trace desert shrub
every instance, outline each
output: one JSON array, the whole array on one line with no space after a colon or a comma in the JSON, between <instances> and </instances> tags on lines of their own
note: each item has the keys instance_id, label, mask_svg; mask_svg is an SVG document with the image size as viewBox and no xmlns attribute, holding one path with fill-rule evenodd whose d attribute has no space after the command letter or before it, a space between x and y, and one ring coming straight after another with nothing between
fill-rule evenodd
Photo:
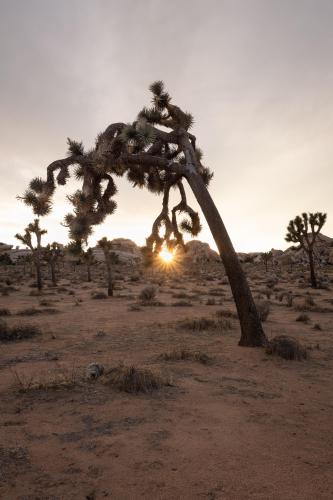
<instances>
[{"instance_id":1,"label":"desert shrub","mask_svg":"<svg viewBox=\"0 0 333 500\"><path fill-rule=\"evenodd\" d=\"M149 393L160 389L164 386L171 385L169 381L163 379L160 375L156 374L149 369L137 368L133 366L128 367L121 365L108 371L106 375L106 381L120 391L131 393Z\"/></svg>"},{"instance_id":2,"label":"desert shrub","mask_svg":"<svg viewBox=\"0 0 333 500\"><path fill-rule=\"evenodd\" d=\"M155 300L157 291L156 292L156 288L153 286L147 286L141 291L139 295L139 299L143 302L152 302Z\"/></svg>"},{"instance_id":3,"label":"desert shrub","mask_svg":"<svg viewBox=\"0 0 333 500\"><path fill-rule=\"evenodd\" d=\"M295 338L284 335L274 337L267 345L266 348L266 353L272 355L276 355L288 360L301 360L307 358L307 351L305 347L300 344Z\"/></svg>"},{"instance_id":4,"label":"desert shrub","mask_svg":"<svg viewBox=\"0 0 333 500\"><path fill-rule=\"evenodd\" d=\"M97 292L92 294L92 299L99 300L103 300L108 298L107 294L103 292Z\"/></svg>"},{"instance_id":5,"label":"desert shrub","mask_svg":"<svg viewBox=\"0 0 333 500\"><path fill-rule=\"evenodd\" d=\"M83 380L82 376L74 366L72 369L63 368L63 369L42 374L38 377L34 376L28 378L19 374L17 371L13 371L13 373L19 392L37 391L62 390L70 389L80 384Z\"/></svg>"},{"instance_id":6,"label":"desert shrub","mask_svg":"<svg viewBox=\"0 0 333 500\"><path fill-rule=\"evenodd\" d=\"M225 294L224 290L222 289L216 288L214 288L209 290L208 294L212 296L224 296Z\"/></svg>"},{"instance_id":7,"label":"desert shrub","mask_svg":"<svg viewBox=\"0 0 333 500\"><path fill-rule=\"evenodd\" d=\"M309 316L307 314L303 313L301 313L296 319L296 321L301 322L308 323L310 320Z\"/></svg>"},{"instance_id":8,"label":"desert shrub","mask_svg":"<svg viewBox=\"0 0 333 500\"><path fill-rule=\"evenodd\" d=\"M268 288L272 289L278 284L278 280L275 276L275 278L271 278L267 280L266 284Z\"/></svg>"},{"instance_id":9,"label":"desert shrub","mask_svg":"<svg viewBox=\"0 0 333 500\"><path fill-rule=\"evenodd\" d=\"M168 352L162 353L158 358L167 361L173 361L190 360L197 361L203 364L208 364L212 362L212 358L206 354L199 351L192 352L185 349L175 350Z\"/></svg>"},{"instance_id":10,"label":"desert shrub","mask_svg":"<svg viewBox=\"0 0 333 500\"><path fill-rule=\"evenodd\" d=\"M219 310L215 313L218 318L233 318L238 319L238 316L237 312L234 312L228 309L221 309L223 310Z\"/></svg>"},{"instance_id":11,"label":"desert shrub","mask_svg":"<svg viewBox=\"0 0 333 500\"><path fill-rule=\"evenodd\" d=\"M41 311L40 310L33 307L29 308L23 309L17 312L17 315L24 316L30 316L40 314Z\"/></svg>"},{"instance_id":12,"label":"desert shrub","mask_svg":"<svg viewBox=\"0 0 333 500\"><path fill-rule=\"evenodd\" d=\"M27 339L29 339L38 335L41 333L38 327L31 325L16 325L10 328L4 320L0 320L0 342L12 342Z\"/></svg>"},{"instance_id":13,"label":"desert shrub","mask_svg":"<svg viewBox=\"0 0 333 500\"><path fill-rule=\"evenodd\" d=\"M256 303L256 307L261 321L264 322L266 321L270 312L270 303L267 301L259 301Z\"/></svg>"},{"instance_id":14,"label":"desert shrub","mask_svg":"<svg viewBox=\"0 0 333 500\"><path fill-rule=\"evenodd\" d=\"M137 304L132 304L128 307L128 311L134 312L141 311L142 311L142 308Z\"/></svg>"},{"instance_id":15,"label":"desert shrub","mask_svg":"<svg viewBox=\"0 0 333 500\"><path fill-rule=\"evenodd\" d=\"M190 302L185 300L182 300L172 303L172 306L177 307L191 307L194 305Z\"/></svg>"},{"instance_id":16,"label":"desert shrub","mask_svg":"<svg viewBox=\"0 0 333 500\"><path fill-rule=\"evenodd\" d=\"M315 323L313 327L314 330L321 331L322 329L320 324L319 323Z\"/></svg>"},{"instance_id":17,"label":"desert shrub","mask_svg":"<svg viewBox=\"0 0 333 500\"><path fill-rule=\"evenodd\" d=\"M232 325L231 321L227 318L218 319L201 317L202 318L190 319L184 320L180 322L180 326L182 329L186 329L194 331L213 330L228 330L232 329Z\"/></svg>"},{"instance_id":18,"label":"desert shrub","mask_svg":"<svg viewBox=\"0 0 333 500\"><path fill-rule=\"evenodd\" d=\"M193 296L186 294L188 293L182 292L180 293L172 293L172 298L181 299L191 299L192 297Z\"/></svg>"},{"instance_id":19,"label":"desert shrub","mask_svg":"<svg viewBox=\"0 0 333 500\"><path fill-rule=\"evenodd\" d=\"M7 308L1 308L0 311L0 316L9 316L11 313L9 309Z\"/></svg>"}]
</instances>

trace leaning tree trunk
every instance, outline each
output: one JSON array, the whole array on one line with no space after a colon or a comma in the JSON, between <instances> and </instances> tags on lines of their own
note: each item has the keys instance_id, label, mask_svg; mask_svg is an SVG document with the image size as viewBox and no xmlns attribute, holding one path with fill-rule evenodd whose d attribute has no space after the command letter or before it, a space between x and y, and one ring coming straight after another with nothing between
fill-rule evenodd
<instances>
[{"instance_id":1,"label":"leaning tree trunk","mask_svg":"<svg viewBox=\"0 0 333 500\"><path fill-rule=\"evenodd\" d=\"M309 258L310 271L311 283L312 288L317 288L317 280L316 278L314 265L313 252L312 250L309 250L308 254Z\"/></svg>"},{"instance_id":2,"label":"leaning tree trunk","mask_svg":"<svg viewBox=\"0 0 333 500\"><path fill-rule=\"evenodd\" d=\"M209 226L217 246L228 277L235 302L240 322L241 330L241 337L238 345L255 347L264 345L267 341L247 280L231 241L220 215L201 177L196 171L191 169L186 176L189 184L200 206Z\"/></svg>"}]
</instances>

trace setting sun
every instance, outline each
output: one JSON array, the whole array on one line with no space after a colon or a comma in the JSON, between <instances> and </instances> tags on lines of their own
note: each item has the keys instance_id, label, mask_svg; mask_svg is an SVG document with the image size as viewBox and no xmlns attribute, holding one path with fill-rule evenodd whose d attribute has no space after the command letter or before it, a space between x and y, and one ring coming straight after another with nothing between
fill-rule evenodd
<instances>
[{"instance_id":1,"label":"setting sun","mask_svg":"<svg viewBox=\"0 0 333 500\"><path fill-rule=\"evenodd\" d=\"M168 248L163 248L159 254L159 257L166 263L171 263L174 257L174 252L167 249Z\"/></svg>"}]
</instances>

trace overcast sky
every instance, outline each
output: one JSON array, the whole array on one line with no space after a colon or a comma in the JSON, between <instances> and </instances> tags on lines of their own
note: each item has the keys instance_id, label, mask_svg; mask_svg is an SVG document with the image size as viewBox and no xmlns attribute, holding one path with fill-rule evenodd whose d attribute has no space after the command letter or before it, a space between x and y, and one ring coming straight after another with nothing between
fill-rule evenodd
<instances>
[{"instance_id":1,"label":"overcast sky","mask_svg":"<svg viewBox=\"0 0 333 500\"><path fill-rule=\"evenodd\" d=\"M324 233L333 237L333 0L129 0L0 0L0 169L1 173L0 220L0 241L17 244L14 234L23 230L33 217L31 210L14 198L23 192L32 177L45 175L47 165L53 160L64 157L67 137L80 140L88 147L93 145L96 135L112 122L134 120L138 111L150 101L148 84L162 78L176 103L195 116L194 134L204 153L204 161L215 173L210 190L237 250L249 251L285 248L285 229L289 220L303 211L324 211L329 213ZM91 243L102 236L131 238L142 245L160 208L162 200L153 194L132 188L126 181L118 179L117 212L95 230ZM59 224L69 209L65 196L76 188L75 182L64 188L60 186L54 199L54 210L41 224L48 229L47 241L67 242L67 230ZM213 244L206 222L199 238Z\"/></svg>"}]
</instances>

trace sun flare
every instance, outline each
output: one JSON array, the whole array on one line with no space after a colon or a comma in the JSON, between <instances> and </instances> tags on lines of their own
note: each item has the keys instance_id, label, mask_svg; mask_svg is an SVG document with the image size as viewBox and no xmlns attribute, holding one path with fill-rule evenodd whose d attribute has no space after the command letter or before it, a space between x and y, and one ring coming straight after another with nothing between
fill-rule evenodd
<instances>
[{"instance_id":1,"label":"sun flare","mask_svg":"<svg viewBox=\"0 0 333 500\"><path fill-rule=\"evenodd\" d=\"M167 263L171 263L173 261L174 257L174 252L167 249L168 248L164 248L160 251L159 256L163 262Z\"/></svg>"}]
</instances>

